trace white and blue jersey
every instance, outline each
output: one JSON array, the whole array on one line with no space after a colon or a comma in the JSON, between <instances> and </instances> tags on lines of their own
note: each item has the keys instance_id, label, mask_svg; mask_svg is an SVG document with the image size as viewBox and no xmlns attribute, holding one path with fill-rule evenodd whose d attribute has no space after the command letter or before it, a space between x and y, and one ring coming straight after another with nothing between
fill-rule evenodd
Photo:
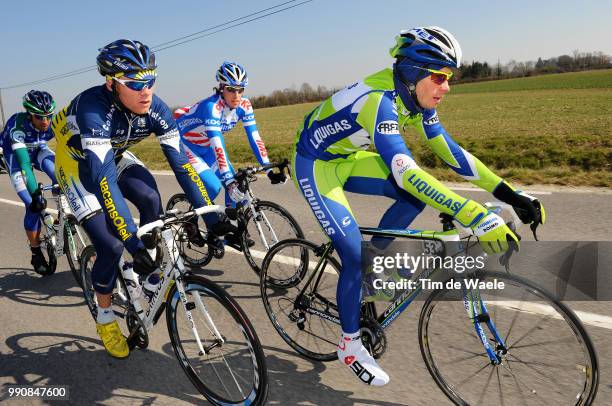
<instances>
[{"instance_id":1,"label":"white and blue jersey","mask_svg":"<svg viewBox=\"0 0 612 406\"><path fill-rule=\"evenodd\" d=\"M269 163L267 151L257 129L252 105L248 99L243 98L239 106L233 110L225 103L221 94L216 94L193 105L177 109L174 113L182 139L186 146L190 162L199 174L211 169L225 185L232 183L234 176L234 170L229 159L223 135L235 127L238 122L242 121L250 146L257 160L261 165ZM212 181L211 176L203 176L208 188L210 186L207 180ZM216 194L209 190L209 194L213 197Z\"/></svg>"},{"instance_id":2,"label":"white and blue jersey","mask_svg":"<svg viewBox=\"0 0 612 406\"><path fill-rule=\"evenodd\" d=\"M29 207L32 201L31 195L37 188L37 180L32 168L46 173L53 183L57 182L54 176L54 154L47 144L54 136L50 127L47 131L38 131L34 126L28 113L23 112L12 115L0 135L0 146L3 150L8 172L13 186L17 194L23 202L26 208L24 219L24 228L29 231L36 231L40 228L39 215L30 211Z\"/></svg>"}]
</instances>

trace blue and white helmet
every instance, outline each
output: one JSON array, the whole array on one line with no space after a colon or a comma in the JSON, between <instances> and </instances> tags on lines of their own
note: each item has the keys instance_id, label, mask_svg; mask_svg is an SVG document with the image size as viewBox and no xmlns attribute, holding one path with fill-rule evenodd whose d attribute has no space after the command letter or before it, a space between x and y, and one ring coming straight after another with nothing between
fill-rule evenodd
<instances>
[{"instance_id":1,"label":"blue and white helmet","mask_svg":"<svg viewBox=\"0 0 612 406\"><path fill-rule=\"evenodd\" d=\"M422 109L418 103L415 92L416 85L418 81L430 75L428 71L419 68L441 69L445 67L456 68L460 67L462 52L460 45L453 35L440 27L430 26L428 27L416 27L410 30L402 30L396 38L396 45L390 49L390 55L396 59L393 69L394 84L400 98L404 105L413 114L420 113Z\"/></svg>"},{"instance_id":2,"label":"blue and white helmet","mask_svg":"<svg viewBox=\"0 0 612 406\"><path fill-rule=\"evenodd\" d=\"M155 58L155 54L145 45L140 42L127 39L119 39L99 49L99 54L97 57L97 67L101 75L106 76L114 76L122 73L129 77L140 79L144 79L156 76L155 71L156 67Z\"/></svg>"},{"instance_id":3,"label":"blue and white helmet","mask_svg":"<svg viewBox=\"0 0 612 406\"><path fill-rule=\"evenodd\" d=\"M418 66L431 65L441 67L448 66L446 67L459 68L462 55L461 47L455 37L447 31L439 27L433 26L428 27L417 27L410 30L402 30L396 38L396 45L390 49L391 56L397 58L408 58L413 63Z\"/></svg>"},{"instance_id":4,"label":"blue and white helmet","mask_svg":"<svg viewBox=\"0 0 612 406\"><path fill-rule=\"evenodd\" d=\"M216 80L222 85L242 87L246 87L248 84L248 79L246 71L242 66L234 62L225 61L218 69L216 75Z\"/></svg>"}]
</instances>

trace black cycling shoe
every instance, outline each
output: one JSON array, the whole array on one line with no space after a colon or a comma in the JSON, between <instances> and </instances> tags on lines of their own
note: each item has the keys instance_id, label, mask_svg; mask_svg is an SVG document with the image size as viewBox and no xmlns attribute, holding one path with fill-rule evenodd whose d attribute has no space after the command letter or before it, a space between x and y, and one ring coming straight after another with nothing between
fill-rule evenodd
<instances>
[{"instance_id":1,"label":"black cycling shoe","mask_svg":"<svg viewBox=\"0 0 612 406\"><path fill-rule=\"evenodd\" d=\"M224 236L225 244L239 251L242 251L241 238L240 236L236 235L236 233L229 233Z\"/></svg>"},{"instance_id":2,"label":"black cycling shoe","mask_svg":"<svg viewBox=\"0 0 612 406\"><path fill-rule=\"evenodd\" d=\"M50 268L48 263L40 247L31 247L32 254L31 265L33 266L34 270L37 274L44 276L50 274Z\"/></svg>"},{"instance_id":3,"label":"black cycling shoe","mask_svg":"<svg viewBox=\"0 0 612 406\"><path fill-rule=\"evenodd\" d=\"M184 224L184 229L187 235L189 242L198 247L202 247L206 244L206 240L203 236L197 225L197 219L196 222L191 221Z\"/></svg>"}]
</instances>

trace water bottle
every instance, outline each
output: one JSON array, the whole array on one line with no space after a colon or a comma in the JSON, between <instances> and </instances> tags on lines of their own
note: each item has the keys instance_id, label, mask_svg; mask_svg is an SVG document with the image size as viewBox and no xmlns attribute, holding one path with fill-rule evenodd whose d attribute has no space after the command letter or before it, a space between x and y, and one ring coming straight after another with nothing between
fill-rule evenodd
<instances>
[{"instance_id":1,"label":"water bottle","mask_svg":"<svg viewBox=\"0 0 612 406\"><path fill-rule=\"evenodd\" d=\"M124 262L121 267L124 280L129 291L131 297L135 300L140 299L143 293L142 287L138 281L138 277L133 271L133 264L130 262Z\"/></svg>"},{"instance_id":2,"label":"water bottle","mask_svg":"<svg viewBox=\"0 0 612 406\"><path fill-rule=\"evenodd\" d=\"M45 213L43 217L43 221L49 230L54 229L54 223L55 221L53 217L50 213Z\"/></svg>"},{"instance_id":3,"label":"water bottle","mask_svg":"<svg viewBox=\"0 0 612 406\"><path fill-rule=\"evenodd\" d=\"M161 279L160 278L161 270L156 270L156 271L147 276L143 284L143 292L150 302L153 295L157 289Z\"/></svg>"}]
</instances>

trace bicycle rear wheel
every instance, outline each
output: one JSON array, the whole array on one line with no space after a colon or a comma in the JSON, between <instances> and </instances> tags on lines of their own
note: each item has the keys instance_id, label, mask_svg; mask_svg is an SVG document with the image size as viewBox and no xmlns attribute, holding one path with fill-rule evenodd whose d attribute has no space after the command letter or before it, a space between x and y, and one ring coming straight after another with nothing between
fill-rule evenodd
<instances>
[{"instance_id":1,"label":"bicycle rear wheel","mask_svg":"<svg viewBox=\"0 0 612 406\"><path fill-rule=\"evenodd\" d=\"M184 237L189 234L189 229L193 225L197 227L205 242L208 234L206 226L201 218L196 218L190 223L186 223L175 227L182 227L174 233L179 250L184 261L187 265L201 267L208 265L212 259L212 250L207 243L200 247ZM180 209L183 213L194 209L184 193L179 193L172 196L168 201L166 207L166 211L173 209Z\"/></svg>"},{"instance_id":2,"label":"bicycle rear wheel","mask_svg":"<svg viewBox=\"0 0 612 406\"><path fill-rule=\"evenodd\" d=\"M183 280L186 295L185 306L190 310L193 322L188 319L178 290L174 284L169 293L166 308L166 316L169 334L176 355L181 366L198 391L214 404L260 405L265 402L268 390L268 381L264 354L257 336L249 320L236 301L221 288L207 279L193 275L187 275ZM200 352L191 326L196 328L205 353Z\"/></svg>"},{"instance_id":3,"label":"bicycle rear wheel","mask_svg":"<svg viewBox=\"0 0 612 406\"><path fill-rule=\"evenodd\" d=\"M319 246L306 240L298 239L289 239L281 242L271 248L263 261L260 284L261 294L265 309L274 327L285 342L301 355L312 360L325 361L337 359L336 348L341 332L338 309L336 302L336 288L341 267L334 257L323 257ZM278 285L275 281L291 281L284 286Z\"/></svg>"},{"instance_id":4,"label":"bicycle rear wheel","mask_svg":"<svg viewBox=\"0 0 612 406\"><path fill-rule=\"evenodd\" d=\"M299 225L292 215L285 209L281 206L273 202L267 201L256 201L255 206L257 213L255 216L250 209L245 212L246 233L241 240L242 247L244 255L248 263L258 275L261 271L261 265L266 253L270 247L282 240L293 238L304 238L304 234ZM249 247L248 242L249 237L255 244Z\"/></svg>"},{"instance_id":5,"label":"bicycle rear wheel","mask_svg":"<svg viewBox=\"0 0 612 406\"><path fill-rule=\"evenodd\" d=\"M492 272L478 272L473 275L454 279L466 286L464 281L477 278L481 282L504 282L504 289L478 289L488 309L477 317L478 323L484 330L493 351L497 353L501 362L498 366L492 364L479 337L475 332L474 321L468 317L461 296L461 291L444 289L433 292L425 302L419 319L419 341L421 352L430 373L438 385L456 405L504 405L511 404L534 405L589 405L595 399L598 383L597 358L590 338L577 317L571 310L547 292L527 280L511 274ZM492 331L486 324L490 320L502 341L497 342Z\"/></svg>"}]
</instances>

